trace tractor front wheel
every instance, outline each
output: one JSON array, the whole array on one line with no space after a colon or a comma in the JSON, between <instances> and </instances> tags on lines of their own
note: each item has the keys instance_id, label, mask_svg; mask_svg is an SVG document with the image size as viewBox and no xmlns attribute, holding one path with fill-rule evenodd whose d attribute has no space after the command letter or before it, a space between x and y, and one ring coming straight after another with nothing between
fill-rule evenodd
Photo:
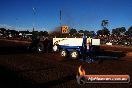
<instances>
[{"instance_id":1,"label":"tractor front wheel","mask_svg":"<svg viewBox=\"0 0 132 88\"><path fill-rule=\"evenodd\" d=\"M67 57L68 53L67 50L63 49L60 51L61 58L62 57Z\"/></svg>"},{"instance_id":2,"label":"tractor front wheel","mask_svg":"<svg viewBox=\"0 0 132 88\"><path fill-rule=\"evenodd\" d=\"M44 47L43 43L38 43L37 48L37 52L39 53L43 53L44 51Z\"/></svg>"}]
</instances>

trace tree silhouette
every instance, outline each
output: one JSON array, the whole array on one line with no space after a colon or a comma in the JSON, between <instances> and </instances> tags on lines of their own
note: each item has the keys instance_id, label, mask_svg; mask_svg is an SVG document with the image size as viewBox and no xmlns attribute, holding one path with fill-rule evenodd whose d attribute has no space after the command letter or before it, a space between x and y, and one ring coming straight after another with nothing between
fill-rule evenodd
<instances>
[{"instance_id":1,"label":"tree silhouette","mask_svg":"<svg viewBox=\"0 0 132 88\"><path fill-rule=\"evenodd\" d=\"M110 34L110 31L109 30L105 28L106 29L99 30L97 31L97 35L106 35Z\"/></svg>"},{"instance_id":2,"label":"tree silhouette","mask_svg":"<svg viewBox=\"0 0 132 88\"><path fill-rule=\"evenodd\" d=\"M81 33L84 33L84 30L80 30L77 32Z\"/></svg>"},{"instance_id":3,"label":"tree silhouette","mask_svg":"<svg viewBox=\"0 0 132 88\"><path fill-rule=\"evenodd\" d=\"M118 35L123 34L126 32L126 31L125 27L119 27L121 28L112 29L112 34Z\"/></svg>"},{"instance_id":4,"label":"tree silhouette","mask_svg":"<svg viewBox=\"0 0 132 88\"><path fill-rule=\"evenodd\" d=\"M108 25L109 21L108 23L108 20L102 20L101 25L103 28L104 29L106 29Z\"/></svg>"},{"instance_id":5,"label":"tree silhouette","mask_svg":"<svg viewBox=\"0 0 132 88\"><path fill-rule=\"evenodd\" d=\"M97 33L98 37L100 35L102 35L102 30L98 30Z\"/></svg>"},{"instance_id":6,"label":"tree silhouette","mask_svg":"<svg viewBox=\"0 0 132 88\"><path fill-rule=\"evenodd\" d=\"M126 35L130 35L131 37L132 33L132 26L127 29L129 30L125 32Z\"/></svg>"},{"instance_id":7,"label":"tree silhouette","mask_svg":"<svg viewBox=\"0 0 132 88\"><path fill-rule=\"evenodd\" d=\"M90 36L92 37L96 35L94 31L90 31Z\"/></svg>"},{"instance_id":8,"label":"tree silhouette","mask_svg":"<svg viewBox=\"0 0 132 88\"><path fill-rule=\"evenodd\" d=\"M132 26L128 28L128 31L132 33Z\"/></svg>"},{"instance_id":9,"label":"tree silhouette","mask_svg":"<svg viewBox=\"0 0 132 88\"><path fill-rule=\"evenodd\" d=\"M76 35L77 34L77 30L72 28L72 30L71 28L69 33L72 35Z\"/></svg>"}]
</instances>

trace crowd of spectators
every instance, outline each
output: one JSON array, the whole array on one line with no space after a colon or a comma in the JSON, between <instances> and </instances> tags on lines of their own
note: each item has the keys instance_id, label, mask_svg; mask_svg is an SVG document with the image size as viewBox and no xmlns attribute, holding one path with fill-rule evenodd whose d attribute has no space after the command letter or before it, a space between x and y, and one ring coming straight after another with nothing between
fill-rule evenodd
<instances>
[{"instance_id":1,"label":"crowd of spectators","mask_svg":"<svg viewBox=\"0 0 132 88\"><path fill-rule=\"evenodd\" d=\"M107 35L100 35L95 37L98 38L101 40L101 44L111 43L113 45L119 45L132 46L132 37L128 35L110 35L112 34L105 36Z\"/></svg>"}]
</instances>

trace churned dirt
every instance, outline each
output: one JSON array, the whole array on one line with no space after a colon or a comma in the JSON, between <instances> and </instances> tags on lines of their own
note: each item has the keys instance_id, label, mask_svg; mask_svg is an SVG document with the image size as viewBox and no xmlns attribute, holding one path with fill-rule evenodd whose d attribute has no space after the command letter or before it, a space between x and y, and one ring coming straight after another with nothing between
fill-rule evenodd
<instances>
[{"instance_id":1,"label":"churned dirt","mask_svg":"<svg viewBox=\"0 0 132 88\"><path fill-rule=\"evenodd\" d=\"M111 83L107 84L105 83L97 84L99 83L94 83L82 85L77 84L76 76L78 72L78 68L81 64L82 66L86 72L87 76L89 74L96 74L100 75L104 74L108 75L112 74L116 75L124 75L128 74L128 75L132 76L132 69L131 71L132 65L132 49L131 47L117 46L110 46L102 45L101 48L100 52L95 53L100 56L112 56L108 58L103 57L101 58L97 57L95 62L91 63L79 60L72 60L69 58L61 58L58 53L50 53L38 54L35 52L28 51L27 48L30 43L25 41L21 41L21 42L15 40L15 41L0 40L0 88L11 88L9 87L16 88L66 88L132 88L132 82L122 84L120 83Z\"/></svg>"}]
</instances>

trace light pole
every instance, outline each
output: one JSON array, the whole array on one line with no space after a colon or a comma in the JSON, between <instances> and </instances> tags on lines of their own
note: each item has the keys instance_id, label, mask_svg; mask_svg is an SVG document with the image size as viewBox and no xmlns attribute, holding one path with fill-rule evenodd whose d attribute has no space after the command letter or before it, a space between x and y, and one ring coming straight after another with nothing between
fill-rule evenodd
<instances>
[{"instance_id":1,"label":"light pole","mask_svg":"<svg viewBox=\"0 0 132 88\"><path fill-rule=\"evenodd\" d=\"M32 7L34 8L32 8L34 17L33 24L33 31L34 33L35 24L35 20L36 8Z\"/></svg>"},{"instance_id":2,"label":"light pole","mask_svg":"<svg viewBox=\"0 0 132 88\"><path fill-rule=\"evenodd\" d=\"M18 18L16 18L16 25L18 22ZM18 30L19 26L14 27Z\"/></svg>"},{"instance_id":3,"label":"light pole","mask_svg":"<svg viewBox=\"0 0 132 88\"><path fill-rule=\"evenodd\" d=\"M61 9L60 11L60 18L59 16L60 20L60 26L61 26L62 14Z\"/></svg>"}]
</instances>

